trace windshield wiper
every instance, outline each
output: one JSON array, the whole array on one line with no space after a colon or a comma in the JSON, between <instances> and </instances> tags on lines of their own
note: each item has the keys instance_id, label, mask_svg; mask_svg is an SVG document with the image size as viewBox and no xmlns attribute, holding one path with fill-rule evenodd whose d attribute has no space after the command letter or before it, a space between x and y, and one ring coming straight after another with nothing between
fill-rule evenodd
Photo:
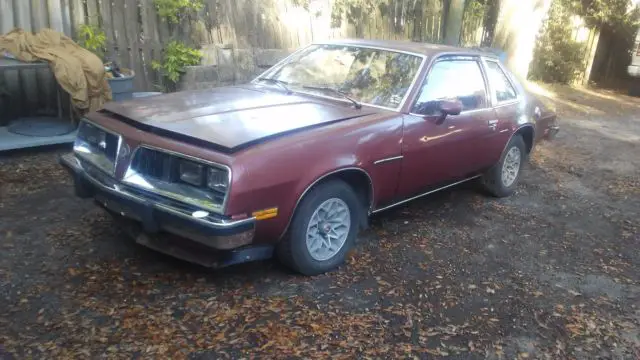
<instances>
[{"instance_id":1,"label":"windshield wiper","mask_svg":"<svg viewBox=\"0 0 640 360\"><path fill-rule=\"evenodd\" d=\"M362 105L357 101L349 96L346 92L331 87L325 86L303 86L303 89L316 90L328 92L333 92L331 93L337 94L353 103L354 107L357 109L361 109Z\"/></svg>"},{"instance_id":2,"label":"windshield wiper","mask_svg":"<svg viewBox=\"0 0 640 360\"><path fill-rule=\"evenodd\" d=\"M288 87L288 82L273 78L261 77L256 80L258 80L268 82L275 84L281 87L288 94L292 94L292 92Z\"/></svg>"}]
</instances>

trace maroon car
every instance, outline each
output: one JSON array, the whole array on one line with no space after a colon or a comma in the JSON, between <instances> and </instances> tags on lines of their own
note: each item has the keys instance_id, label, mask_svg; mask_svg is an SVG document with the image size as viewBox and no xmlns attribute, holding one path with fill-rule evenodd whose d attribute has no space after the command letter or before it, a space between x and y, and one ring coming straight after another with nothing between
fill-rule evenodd
<instances>
[{"instance_id":1,"label":"maroon car","mask_svg":"<svg viewBox=\"0 0 640 360\"><path fill-rule=\"evenodd\" d=\"M81 121L73 153L63 156L62 163L72 171L78 196L94 198L144 245L159 251L206 266L217 267L276 256L285 264L304 274L319 274L342 264L359 231L367 226L368 216L430 193L477 178L492 195L503 197L514 193L523 164L538 141L556 134L556 115L530 96L494 55L465 49L410 42L346 40L309 45L288 57L246 85L170 94L118 103L111 103Z\"/></svg>"}]
</instances>

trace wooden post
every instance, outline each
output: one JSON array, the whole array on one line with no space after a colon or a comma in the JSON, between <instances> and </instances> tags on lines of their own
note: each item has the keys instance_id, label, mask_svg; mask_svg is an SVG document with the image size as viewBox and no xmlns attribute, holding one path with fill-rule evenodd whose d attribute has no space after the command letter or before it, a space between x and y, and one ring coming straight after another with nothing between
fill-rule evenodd
<instances>
[{"instance_id":1,"label":"wooden post","mask_svg":"<svg viewBox=\"0 0 640 360\"><path fill-rule=\"evenodd\" d=\"M448 7L446 11L445 26L444 43L448 45L458 46L460 42L460 37L462 26L464 11L465 4L465 0L448 0Z\"/></svg>"},{"instance_id":2,"label":"wooden post","mask_svg":"<svg viewBox=\"0 0 640 360\"><path fill-rule=\"evenodd\" d=\"M587 50L586 54L587 60L585 72L582 81L582 85L587 86L591 78L591 73L594 66L594 62L597 52L600 35L600 31L596 28L592 28L590 31L590 37L589 41L587 45Z\"/></svg>"}]
</instances>

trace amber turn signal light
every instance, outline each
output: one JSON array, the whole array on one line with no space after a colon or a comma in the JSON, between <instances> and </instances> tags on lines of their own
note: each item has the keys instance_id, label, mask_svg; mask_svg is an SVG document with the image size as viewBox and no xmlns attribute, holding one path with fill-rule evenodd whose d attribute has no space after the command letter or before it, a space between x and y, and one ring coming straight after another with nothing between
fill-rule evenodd
<instances>
[{"instance_id":1,"label":"amber turn signal light","mask_svg":"<svg viewBox=\"0 0 640 360\"><path fill-rule=\"evenodd\" d=\"M278 210L277 208L271 208L267 209L253 212L252 215L256 220L263 220L273 218L277 216Z\"/></svg>"}]
</instances>

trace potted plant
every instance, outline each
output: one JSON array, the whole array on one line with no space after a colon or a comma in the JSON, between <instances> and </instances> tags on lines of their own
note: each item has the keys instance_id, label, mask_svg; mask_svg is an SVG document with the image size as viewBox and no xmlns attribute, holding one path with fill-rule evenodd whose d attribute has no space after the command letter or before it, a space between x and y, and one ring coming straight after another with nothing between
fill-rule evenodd
<instances>
[{"instance_id":1,"label":"potted plant","mask_svg":"<svg viewBox=\"0 0 640 360\"><path fill-rule=\"evenodd\" d=\"M114 101L127 100L133 98L134 88L134 80L135 74L133 70L119 67L114 61L105 61L106 36L104 32L95 25L83 24L78 29L78 37L77 41L79 45L95 54L102 59L105 64L106 75L112 92L112 97Z\"/></svg>"},{"instance_id":2,"label":"potted plant","mask_svg":"<svg viewBox=\"0 0 640 360\"><path fill-rule=\"evenodd\" d=\"M152 61L152 68L157 71L163 76L166 90L170 91L174 91L177 89L177 85L182 75L186 71L186 67L198 65L203 55L199 50L192 48L181 42L174 40L168 43L164 50L162 61Z\"/></svg>"}]
</instances>

